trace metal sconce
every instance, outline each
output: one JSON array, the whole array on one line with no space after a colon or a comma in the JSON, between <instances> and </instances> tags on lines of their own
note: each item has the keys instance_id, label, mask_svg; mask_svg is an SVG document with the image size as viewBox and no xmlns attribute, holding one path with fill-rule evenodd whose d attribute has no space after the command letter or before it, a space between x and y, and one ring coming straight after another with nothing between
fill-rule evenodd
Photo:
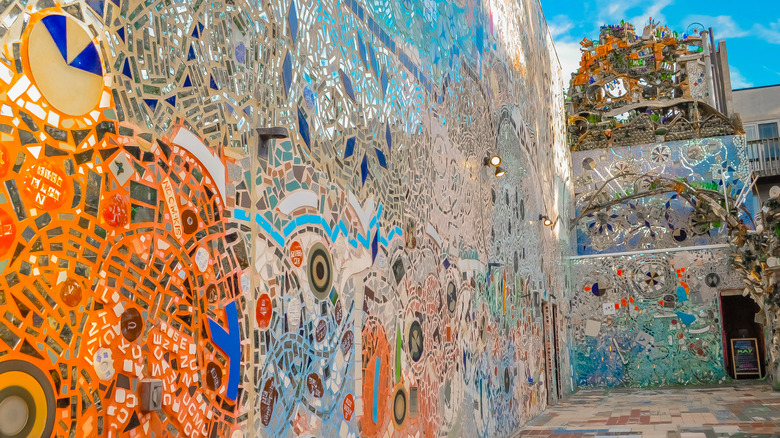
<instances>
[{"instance_id":1,"label":"metal sconce","mask_svg":"<svg viewBox=\"0 0 780 438\"><path fill-rule=\"evenodd\" d=\"M506 173L505 169L500 166L502 162L501 156L494 155L489 157L485 157L483 161L483 165L487 166L491 166L495 168L494 176L499 177L505 175Z\"/></svg>"}]
</instances>

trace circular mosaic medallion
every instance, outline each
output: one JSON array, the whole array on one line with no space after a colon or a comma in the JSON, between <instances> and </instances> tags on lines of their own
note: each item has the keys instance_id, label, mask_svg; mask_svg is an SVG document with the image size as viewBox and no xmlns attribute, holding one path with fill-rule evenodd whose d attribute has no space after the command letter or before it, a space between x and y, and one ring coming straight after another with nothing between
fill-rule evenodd
<instances>
[{"instance_id":1,"label":"circular mosaic medallion","mask_svg":"<svg viewBox=\"0 0 780 438\"><path fill-rule=\"evenodd\" d=\"M667 146L663 145L659 145L652 149L650 158L653 162L658 163L663 163L667 161L671 156L671 149Z\"/></svg>"},{"instance_id":2,"label":"circular mosaic medallion","mask_svg":"<svg viewBox=\"0 0 780 438\"><path fill-rule=\"evenodd\" d=\"M401 426L405 420L407 409L407 403L405 391L400 387L396 392L394 397L393 406L393 417L394 421L397 426Z\"/></svg>"},{"instance_id":3,"label":"circular mosaic medallion","mask_svg":"<svg viewBox=\"0 0 780 438\"><path fill-rule=\"evenodd\" d=\"M315 243L310 250L308 258L307 269L309 283L312 292L318 299L326 299L330 292L333 280L333 273L331 257L326 247L320 243Z\"/></svg>"},{"instance_id":4,"label":"circular mosaic medallion","mask_svg":"<svg viewBox=\"0 0 780 438\"><path fill-rule=\"evenodd\" d=\"M409 338L408 342L409 352L412 359L415 362L419 361L422 356L423 350L423 334L421 326L419 322L415 320L411 324L409 332Z\"/></svg>"},{"instance_id":5,"label":"circular mosaic medallion","mask_svg":"<svg viewBox=\"0 0 780 438\"><path fill-rule=\"evenodd\" d=\"M449 282L447 289L447 306L450 313L454 313L456 309L457 303L457 295L456 288L453 282Z\"/></svg>"},{"instance_id":6,"label":"circular mosaic medallion","mask_svg":"<svg viewBox=\"0 0 780 438\"><path fill-rule=\"evenodd\" d=\"M686 240L687 238L687 233L685 229L680 228L676 229L675 229L673 233L672 233L674 240L678 242L682 242Z\"/></svg>"},{"instance_id":7,"label":"circular mosaic medallion","mask_svg":"<svg viewBox=\"0 0 780 438\"><path fill-rule=\"evenodd\" d=\"M72 116L81 116L93 110L97 104L103 91L103 70L98 48L84 28L73 19L64 15L52 14L44 17L33 24L27 39L27 56L34 83L48 102L58 110Z\"/></svg>"},{"instance_id":8,"label":"circular mosaic medallion","mask_svg":"<svg viewBox=\"0 0 780 438\"><path fill-rule=\"evenodd\" d=\"M664 295L673 293L676 285L674 272L666 261L649 259L640 261L632 268L632 285L636 293L645 298L656 298Z\"/></svg>"},{"instance_id":9,"label":"circular mosaic medallion","mask_svg":"<svg viewBox=\"0 0 780 438\"><path fill-rule=\"evenodd\" d=\"M718 286L719 285L721 280L720 276L716 273L714 272L710 272L712 273L707 274L705 278L705 284L710 287L714 288Z\"/></svg>"},{"instance_id":10,"label":"circular mosaic medallion","mask_svg":"<svg viewBox=\"0 0 780 438\"><path fill-rule=\"evenodd\" d=\"M53 390L48 378L42 371L30 363L19 360L11 360L0 363L0 436L5 438L44 437L52 436L53 427L55 422L55 399Z\"/></svg>"}]
</instances>

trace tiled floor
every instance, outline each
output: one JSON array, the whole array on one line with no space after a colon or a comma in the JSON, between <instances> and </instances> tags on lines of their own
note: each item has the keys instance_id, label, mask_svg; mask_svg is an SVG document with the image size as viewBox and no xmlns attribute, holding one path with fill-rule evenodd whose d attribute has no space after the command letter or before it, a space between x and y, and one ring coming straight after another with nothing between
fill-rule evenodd
<instances>
[{"instance_id":1,"label":"tiled floor","mask_svg":"<svg viewBox=\"0 0 780 438\"><path fill-rule=\"evenodd\" d=\"M520 437L540 436L562 438L593 437L648 438L704 438L727 437L761 438L780 437L780 392L773 392L769 386L763 383L741 383L722 386L669 389L623 389L581 390L531 421L527 427L520 432Z\"/></svg>"}]
</instances>

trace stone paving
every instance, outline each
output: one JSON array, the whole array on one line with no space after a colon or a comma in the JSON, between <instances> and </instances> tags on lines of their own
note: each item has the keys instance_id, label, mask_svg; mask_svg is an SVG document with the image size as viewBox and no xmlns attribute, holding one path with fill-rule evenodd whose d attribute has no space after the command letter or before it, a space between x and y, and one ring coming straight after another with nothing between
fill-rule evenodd
<instances>
[{"instance_id":1,"label":"stone paving","mask_svg":"<svg viewBox=\"0 0 780 438\"><path fill-rule=\"evenodd\" d=\"M520 433L519 437L532 437L537 436L563 438L594 437L649 438L713 438L728 437L759 438L780 437L780 392L773 392L769 386L762 382L740 383L714 387L693 387L666 389L615 389L581 390L532 420Z\"/></svg>"}]
</instances>

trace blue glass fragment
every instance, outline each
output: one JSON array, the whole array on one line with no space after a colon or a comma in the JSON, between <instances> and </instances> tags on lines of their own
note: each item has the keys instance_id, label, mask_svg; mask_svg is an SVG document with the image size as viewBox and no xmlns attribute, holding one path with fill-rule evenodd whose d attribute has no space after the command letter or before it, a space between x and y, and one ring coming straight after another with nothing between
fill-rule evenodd
<instances>
[{"instance_id":1,"label":"blue glass fragment","mask_svg":"<svg viewBox=\"0 0 780 438\"><path fill-rule=\"evenodd\" d=\"M298 22L296 6L294 0L290 6L288 18L288 22L290 27L291 36L294 44L296 42L298 26Z\"/></svg>"},{"instance_id":2,"label":"blue glass fragment","mask_svg":"<svg viewBox=\"0 0 780 438\"><path fill-rule=\"evenodd\" d=\"M299 131L302 138L309 149L311 148L310 141L310 137L309 126L304 114L299 107L298 111L298 115Z\"/></svg>"},{"instance_id":3,"label":"blue glass fragment","mask_svg":"<svg viewBox=\"0 0 780 438\"><path fill-rule=\"evenodd\" d=\"M90 42L76 57L69 65L79 69L100 76L104 75L99 54L95 45Z\"/></svg>"},{"instance_id":4,"label":"blue glass fragment","mask_svg":"<svg viewBox=\"0 0 780 438\"><path fill-rule=\"evenodd\" d=\"M350 157L353 155L356 141L356 136L355 138L354 136L347 139L344 153L344 157L345 159Z\"/></svg>"},{"instance_id":5,"label":"blue glass fragment","mask_svg":"<svg viewBox=\"0 0 780 438\"><path fill-rule=\"evenodd\" d=\"M368 164L367 157L365 154L364 157L361 163L361 175L362 183L364 186L367 177L368 175Z\"/></svg>"},{"instance_id":6,"label":"blue glass fragment","mask_svg":"<svg viewBox=\"0 0 780 438\"><path fill-rule=\"evenodd\" d=\"M131 69L129 63L129 58L125 58L124 63L123 70L122 70L124 75L130 79L133 79L133 77Z\"/></svg>"},{"instance_id":7,"label":"blue glass fragment","mask_svg":"<svg viewBox=\"0 0 780 438\"><path fill-rule=\"evenodd\" d=\"M152 111L153 113L156 109L158 102L158 100L156 99L143 99L146 104L152 109Z\"/></svg>"},{"instance_id":8,"label":"blue glass fragment","mask_svg":"<svg viewBox=\"0 0 780 438\"><path fill-rule=\"evenodd\" d=\"M356 100L352 83L351 79L349 78L343 70L339 70L340 75L346 92L349 97L354 101Z\"/></svg>"},{"instance_id":9,"label":"blue glass fragment","mask_svg":"<svg viewBox=\"0 0 780 438\"><path fill-rule=\"evenodd\" d=\"M66 21L66 17L61 15L50 15L45 17L41 20L44 24L64 59L67 60L67 40Z\"/></svg>"},{"instance_id":10,"label":"blue glass fragment","mask_svg":"<svg viewBox=\"0 0 780 438\"><path fill-rule=\"evenodd\" d=\"M386 140L389 152L392 148L392 137L389 125L389 123L387 123L386 126Z\"/></svg>"},{"instance_id":11,"label":"blue glass fragment","mask_svg":"<svg viewBox=\"0 0 780 438\"><path fill-rule=\"evenodd\" d=\"M289 92L292 80L292 76L291 59L290 51L288 51L283 62L282 74L285 89L285 93L289 98Z\"/></svg>"},{"instance_id":12,"label":"blue glass fragment","mask_svg":"<svg viewBox=\"0 0 780 438\"><path fill-rule=\"evenodd\" d=\"M105 5L103 0L86 0L86 4L96 12L98 16L103 17L104 13L104 7Z\"/></svg>"},{"instance_id":13,"label":"blue glass fragment","mask_svg":"<svg viewBox=\"0 0 780 438\"><path fill-rule=\"evenodd\" d=\"M377 155L378 161L381 166L386 169L387 167L386 158L383 152L379 149L375 149Z\"/></svg>"}]
</instances>

